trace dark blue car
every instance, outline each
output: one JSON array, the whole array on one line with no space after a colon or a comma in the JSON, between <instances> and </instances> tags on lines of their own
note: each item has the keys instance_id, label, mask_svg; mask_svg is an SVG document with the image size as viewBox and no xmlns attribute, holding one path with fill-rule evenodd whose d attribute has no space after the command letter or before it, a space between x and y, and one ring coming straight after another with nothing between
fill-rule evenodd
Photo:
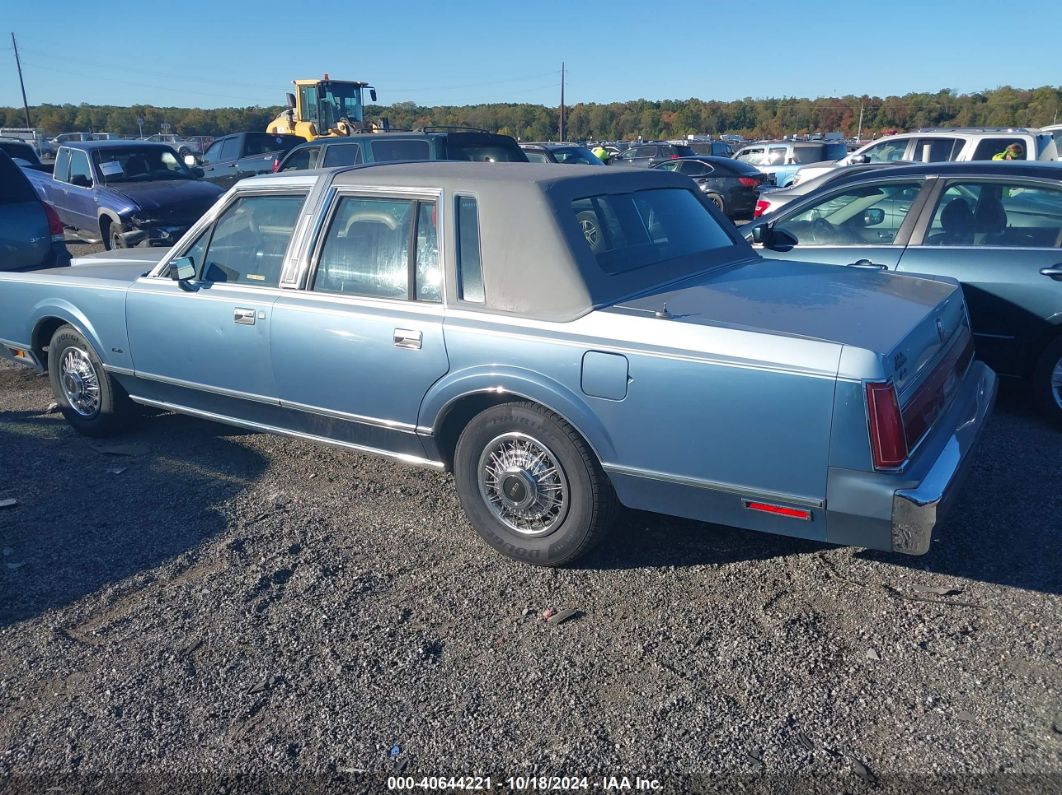
<instances>
[{"instance_id":1,"label":"dark blue car","mask_svg":"<svg viewBox=\"0 0 1062 795\"><path fill-rule=\"evenodd\" d=\"M64 226L74 230L82 237L102 240L108 249L123 248L140 244L171 246L224 192L217 186L201 180L202 170L187 167L173 148L165 144L116 140L106 141L75 142L61 146L57 153L53 174L24 170L41 197L55 208Z\"/></svg>"}]
</instances>

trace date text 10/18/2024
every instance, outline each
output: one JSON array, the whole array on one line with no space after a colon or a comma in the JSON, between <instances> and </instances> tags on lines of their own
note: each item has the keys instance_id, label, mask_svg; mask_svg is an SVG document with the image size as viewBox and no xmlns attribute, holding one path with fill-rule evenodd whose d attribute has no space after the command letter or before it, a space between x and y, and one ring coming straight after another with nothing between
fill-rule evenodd
<instances>
[{"instance_id":1,"label":"date text 10/18/2024","mask_svg":"<svg viewBox=\"0 0 1062 795\"><path fill-rule=\"evenodd\" d=\"M497 786L506 788L511 791L571 791L586 790L621 791L658 791L662 789L662 783L656 779L637 776L604 776L596 778L584 776L513 776L497 779L487 776L388 776L387 781L388 790L402 791L425 790L455 790L459 791L482 790L492 790Z\"/></svg>"}]
</instances>

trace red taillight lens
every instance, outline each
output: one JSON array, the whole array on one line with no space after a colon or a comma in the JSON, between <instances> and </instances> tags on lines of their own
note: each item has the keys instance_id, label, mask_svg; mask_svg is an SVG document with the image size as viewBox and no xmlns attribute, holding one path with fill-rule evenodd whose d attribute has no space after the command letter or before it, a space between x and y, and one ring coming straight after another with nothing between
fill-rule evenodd
<instances>
[{"instance_id":1,"label":"red taillight lens","mask_svg":"<svg viewBox=\"0 0 1062 795\"><path fill-rule=\"evenodd\" d=\"M57 213L53 207L47 203L43 203L45 212L49 226L49 233L53 242L60 242L65 240L65 234L63 225Z\"/></svg>"},{"instance_id":2,"label":"red taillight lens","mask_svg":"<svg viewBox=\"0 0 1062 795\"><path fill-rule=\"evenodd\" d=\"M761 199L756 202L753 218L759 218L770 208L770 202Z\"/></svg>"},{"instance_id":3,"label":"red taillight lens","mask_svg":"<svg viewBox=\"0 0 1062 795\"><path fill-rule=\"evenodd\" d=\"M902 465L908 456L908 447L902 418L895 389L891 383L866 383L866 390L870 440L874 469L894 469Z\"/></svg>"},{"instance_id":4,"label":"red taillight lens","mask_svg":"<svg viewBox=\"0 0 1062 795\"><path fill-rule=\"evenodd\" d=\"M757 187L760 183L760 179L753 177L739 177L738 180L740 185L744 187L750 187L748 188Z\"/></svg>"},{"instance_id":5,"label":"red taillight lens","mask_svg":"<svg viewBox=\"0 0 1062 795\"><path fill-rule=\"evenodd\" d=\"M272 166L272 173L277 173L279 169L280 165L280 157L275 157Z\"/></svg>"}]
</instances>

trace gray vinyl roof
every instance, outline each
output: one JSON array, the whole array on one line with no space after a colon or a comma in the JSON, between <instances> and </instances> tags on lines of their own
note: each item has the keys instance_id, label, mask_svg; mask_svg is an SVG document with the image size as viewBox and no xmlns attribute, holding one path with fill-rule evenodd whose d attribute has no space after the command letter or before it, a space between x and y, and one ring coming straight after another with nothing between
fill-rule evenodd
<instances>
[{"instance_id":1,"label":"gray vinyl roof","mask_svg":"<svg viewBox=\"0 0 1062 795\"><path fill-rule=\"evenodd\" d=\"M451 202L454 195L468 195L477 198L486 303L484 309L544 320L565 321L721 263L755 256L745 241L730 229L733 247L611 275L600 268L581 231L571 205L573 200L595 195L663 188L685 188L704 201L690 177L666 171L634 168L524 163L420 161L379 164L336 171L333 181L334 186L425 188L444 191L444 201ZM452 272L447 281L454 283Z\"/></svg>"}]
</instances>

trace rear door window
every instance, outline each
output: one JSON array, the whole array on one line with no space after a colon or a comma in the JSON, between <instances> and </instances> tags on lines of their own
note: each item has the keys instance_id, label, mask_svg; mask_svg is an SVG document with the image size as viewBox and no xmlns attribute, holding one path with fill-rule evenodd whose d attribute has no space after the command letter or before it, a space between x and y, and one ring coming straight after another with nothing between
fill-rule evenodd
<instances>
[{"instance_id":1,"label":"rear door window","mask_svg":"<svg viewBox=\"0 0 1062 795\"><path fill-rule=\"evenodd\" d=\"M995 155L1005 152L1008 146L1012 144L1017 144L1021 146L1023 151L1026 149L1025 142L1020 139L1014 138L990 138L980 141L971 159L974 160L992 160Z\"/></svg>"},{"instance_id":2,"label":"rear door window","mask_svg":"<svg viewBox=\"0 0 1062 795\"><path fill-rule=\"evenodd\" d=\"M372 140L370 144L374 161L426 160L431 159L430 142L423 139L407 139L393 140L382 139L378 140Z\"/></svg>"},{"instance_id":3,"label":"rear door window","mask_svg":"<svg viewBox=\"0 0 1062 795\"><path fill-rule=\"evenodd\" d=\"M912 155L913 160L921 162L945 162L955 160L961 151L964 143L963 139L934 137L916 139ZM928 150L928 157L925 155Z\"/></svg>"},{"instance_id":4,"label":"rear door window","mask_svg":"<svg viewBox=\"0 0 1062 795\"><path fill-rule=\"evenodd\" d=\"M876 163L886 163L904 160L910 140L906 139L884 141L872 145L861 153L867 158L867 162Z\"/></svg>"},{"instance_id":5,"label":"rear door window","mask_svg":"<svg viewBox=\"0 0 1062 795\"><path fill-rule=\"evenodd\" d=\"M340 200L332 219L319 256L313 287L313 291L379 298L406 299L409 294L409 246L412 226L415 216L416 201L344 196Z\"/></svg>"},{"instance_id":6,"label":"rear door window","mask_svg":"<svg viewBox=\"0 0 1062 795\"><path fill-rule=\"evenodd\" d=\"M362 163L361 149L359 144L335 144L325 147L323 167L344 166L350 166Z\"/></svg>"},{"instance_id":7,"label":"rear door window","mask_svg":"<svg viewBox=\"0 0 1062 795\"><path fill-rule=\"evenodd\" d=\"M678 169L679 172L690 176L704 176L713 172L713 168L706 164L694 161L682 161Z\"/></svg>"},{"instance_id":8,"label":"rear door window","mask_svg":"<svg viewBox=\"0 0 1062 795\"><path fill-rule=\"evenodd\" d=\"M924 244L931 246L992 246L1026 248L1058 248L1062 243L1062 190L1037 185L992 181L951 183L942 195L935 210Z\"/></svg>"}]
</instances>

